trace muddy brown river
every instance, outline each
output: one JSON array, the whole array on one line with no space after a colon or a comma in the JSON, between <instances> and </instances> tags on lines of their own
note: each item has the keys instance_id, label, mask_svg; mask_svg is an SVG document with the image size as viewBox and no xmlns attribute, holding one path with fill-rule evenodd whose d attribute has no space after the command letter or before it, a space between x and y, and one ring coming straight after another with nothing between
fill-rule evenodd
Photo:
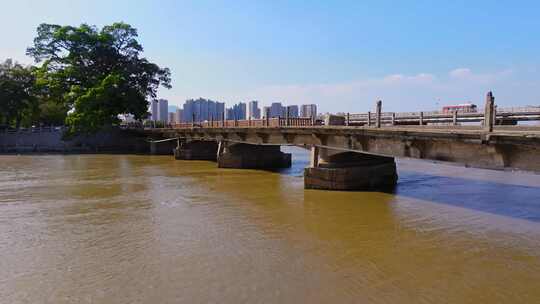
<instances>
[{"instance_id":1,"label":"muddy brown river","mask_svg":"<svg viewBox=\"0 0 540 304\"><path fill-rule=\"evenodd\" d=\"M540 175L482 170L408 160L399 161L399 183L395 193L363 192L332 192L303 189L302 168L307 165L307 153L294 149L293 168L279 172L217 169L214 162L176 161L170 156L104 155L0 155L0 303L394 303L540 303Z\"/></svg>"}]
</instances>

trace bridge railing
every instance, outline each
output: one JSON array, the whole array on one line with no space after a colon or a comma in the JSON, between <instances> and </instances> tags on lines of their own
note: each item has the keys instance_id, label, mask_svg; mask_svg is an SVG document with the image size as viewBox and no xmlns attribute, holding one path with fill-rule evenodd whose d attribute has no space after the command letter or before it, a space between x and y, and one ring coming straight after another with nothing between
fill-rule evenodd
<instances>
[{"instance_id":1,"label":"bridge railing","mask_svg":"<svg viewBox=\"0 0 540 304\"><path fill-rule=\"evenodd\" d=\"M380 118L381 124L386 125L415 124L452 123L454 124L462 122L484 122L484 112L451 112L429 111L427 112L382 112ZM536 121L540 120L540 107L527 107L495 108L494 119L496 123L512 122L517 123L517 121ZM345 125L373 125L377 118L377 114L372 112L367 113L350 113L343 116L345 120Z\"/></svg>"},{"instance_id":2,"label":"bridge railing","mask_svg":"<svg viewBox=\"0 0 540 304\"><path fill-rule=\"evenodd\" d=\"M291 117L287 118L279 117L274 118L271 118L239 120L227 120L195 122L187 122L172 124L171 127L176 129L193 128L247 128L252 127L256 128L265 127L295 127L312 126L318 123L311 118L299 117Z\"/></svg>"},{"instance_id":3,"label":"bridge railing","mask_svg":"<svg viewBox=\"0 0 540 304\"><path fill-rule=\"evenodd\" d=\"M525 107L513 107L497 108L497 113L506 114L526 114L531 113L540 114L540 106L527 106Z\"/></svg>"}]
</instances>

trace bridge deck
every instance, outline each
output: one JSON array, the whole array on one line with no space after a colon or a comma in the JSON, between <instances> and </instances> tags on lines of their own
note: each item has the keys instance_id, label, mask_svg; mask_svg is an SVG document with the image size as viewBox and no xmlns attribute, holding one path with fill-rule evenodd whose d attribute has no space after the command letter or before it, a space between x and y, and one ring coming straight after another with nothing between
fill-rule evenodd
<instances>
[{"instance_id":1,"label":"bridge deck","mask_svg":"<svg viewBox=\"0 0 540 304\"><path fill-rule=\"evenodd\" d=\"M307 133L320 134L345 133L350 134L367 132L372 133L394 133L399 134L412 133L430 135L460 135L475 136L484 138L487 134L489 137L498 136L512 136L530 138L536 138L540 137L540 126L495 126L493 132L486 133L483 128L479 126L438 126L429 125L425 126L383 126L379 128L363 126L290 126L260 127L256 126L250 127L212 127L176 128L144 129L150 133L175 133L179 134L194 133L229 133L262 132Z\"/></svg>"},{"instance_id":2,"label":"bridge deck","mask_svg":"<svg viewBox=\"0 0 540 304\"><path fill-rule=\"evenodd\" d=\"M501 169L516 169L540 172L540 127L496 126L493 132L486 132L482 128L473 126L440 127L428 126L359 127L341 126L311 126L307 127L249 127L157 129L146 130L147 134L154 137L169 138L178 138L186 140L208 140L261 145L279 145L312 146L337 150L350 151L394 157L405 157L462 163L468 166Z\"/></svg>"}]
</instances>

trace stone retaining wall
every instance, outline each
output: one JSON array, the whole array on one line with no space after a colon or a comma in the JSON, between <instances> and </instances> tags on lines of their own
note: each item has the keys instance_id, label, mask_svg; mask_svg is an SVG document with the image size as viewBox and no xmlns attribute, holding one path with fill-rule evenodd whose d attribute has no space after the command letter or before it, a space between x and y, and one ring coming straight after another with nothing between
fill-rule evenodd
<instances>
[{"instance_id":1,"label":"stone retaining wall","mask_svg":"<svg viewBox=\"0 0 540 304\"><path fill-rule=\"evenodd\" d=\"M13 133L0 133L0 153L149 153L149 145L144 135L132 130L123 130L114 128L106 131L102 131L92 135L81 135L65 140L63 138L63 130L52 130L44 132L34 132L30 131Z\"/></svg>"}]
</instances>

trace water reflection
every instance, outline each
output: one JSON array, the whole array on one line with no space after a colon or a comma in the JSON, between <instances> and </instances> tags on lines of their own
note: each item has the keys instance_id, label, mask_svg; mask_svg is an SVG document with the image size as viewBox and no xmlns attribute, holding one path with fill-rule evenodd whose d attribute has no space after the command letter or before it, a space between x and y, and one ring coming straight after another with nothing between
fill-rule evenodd
<instances>
[{"instance_id":1,"label":"water reflection","mask_svg":"<svg viewBox=\"0 0 540 304\"><path fill-rule=\"evenodd\" d=\"M477 210L490 213L533 221L540 222L540 185L536 187L482 181L463 178L451 177L437 176L407 171L400 171L400 181L396 191L397 195L410 197L428 201Z\"/></svg>"},{"instance_id":2,"label":"water reflection","mask_svg":"<svg viewBox=\"0 0 540 304\"><path fill-rule=\"evenodd\" d=\"M392 193L401 196L470 209L537 222L540 222L540 175L528 173L505 172L468 168L443 164L433 164L428 162L412 160L399 160L398 172L399 176L398 184ZM302 176L303 170L309 163L309 156L306 150L298 148L286 148L289 153L293 153L293 167L281 173L296 176Z\"/></svg>"}]
</instances>

